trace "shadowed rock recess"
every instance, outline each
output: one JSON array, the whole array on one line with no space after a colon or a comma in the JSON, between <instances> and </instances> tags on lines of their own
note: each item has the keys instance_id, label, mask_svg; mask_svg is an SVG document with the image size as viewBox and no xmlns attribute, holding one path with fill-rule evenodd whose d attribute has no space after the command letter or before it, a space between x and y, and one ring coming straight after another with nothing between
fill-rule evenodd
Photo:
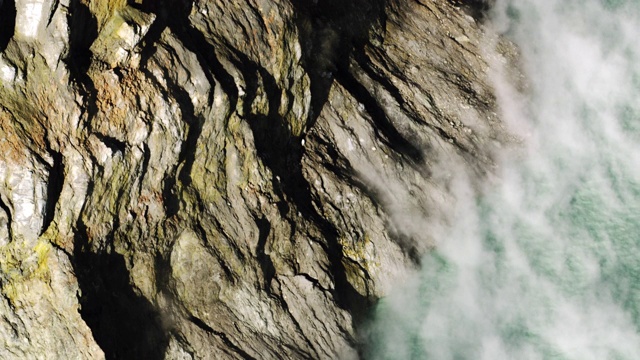
<instances>
[{"instance_id":1,"label":"shadowed rock recess","mask_svg":"<svg viewBox=\"0 0 640 360\"><path fill-rule=\"evenodd\" d=\"M447 186L434 179L434 169L452 160L465 164L481 177L492 168L491 154L504 139L481 45L489 42L481 19L487 3L479 1L413 0L239 0L203 1L169 0L3 0L0 11L0 359L349 359L367 356L363 329L377 300L392 291L395 284L416 268L430 245L417 239L416 228L396 215L405 207L420 208L426 218L434 211L432 198L447 197ZM503 43L502 57L515 52Z\"/></svg>"}]
</instances>

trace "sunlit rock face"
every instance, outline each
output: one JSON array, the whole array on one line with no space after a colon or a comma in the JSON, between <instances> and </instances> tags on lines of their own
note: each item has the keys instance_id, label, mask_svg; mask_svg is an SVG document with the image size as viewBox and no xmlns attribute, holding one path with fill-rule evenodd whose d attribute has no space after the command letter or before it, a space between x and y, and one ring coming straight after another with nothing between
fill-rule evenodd
<instances>
[{"instance_id":1,"label":"sunlit rock face","mask_svg":"<svg viewBox=\"0 0 640 360\"><path fill-rule=\"evenodd\" d=\"M434 177L434 168L454 172L459 163L481 176L491 169L494 149L505 141L488 76L488 60L481 46L497 43L471 14L447 1L337 1L251 0L236 2L202 1L167 1L5 0L1 9L15 8L14 31L6 31L6 47L0 47L0 285L0 358L312 358L316 359L357 358L365 345L358 329L367 321L370 307L419 265L420 256L430 248L429 225L412 215L419 208L429 219L447 217L437 209L452 199L446 174ZM509 61L513 50L500 41L501 52Z\"/></svg>"}]
</instances>

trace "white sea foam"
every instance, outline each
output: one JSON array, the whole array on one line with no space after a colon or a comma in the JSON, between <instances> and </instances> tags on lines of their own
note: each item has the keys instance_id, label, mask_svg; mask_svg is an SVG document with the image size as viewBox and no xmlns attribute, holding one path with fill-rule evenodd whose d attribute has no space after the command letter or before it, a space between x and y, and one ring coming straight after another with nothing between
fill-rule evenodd
<instances>
[{"instance_id":1,"label":"white sea foam","mask_svg":"<svg viewBox=\"0 0 640 360\"><path fill-rule=\"evenodd\" d=\"M371 358L383 359L640 359L640 103L640 5L633 1L521 0L497 0L493 16L493 27L515 41L522 51L524 68L532 91L525 100L504 77L496 76L495 86L504 119L511 130L521 135L525 155L506 152L496 180L477 195L462 174L456 181L456 203L451 224L434 233L439 248L425 258L422 273L382 302L371 330L373 352Z\"/></svg>"}]
</instances>

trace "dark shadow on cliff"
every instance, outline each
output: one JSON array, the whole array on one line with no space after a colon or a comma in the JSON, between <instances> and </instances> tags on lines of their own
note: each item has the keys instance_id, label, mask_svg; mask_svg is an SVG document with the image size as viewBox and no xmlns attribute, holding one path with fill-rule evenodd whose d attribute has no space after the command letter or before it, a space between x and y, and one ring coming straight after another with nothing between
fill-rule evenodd
<instances>
[{"instance_id":1,"label":"dark shadow on cliff","mask_svg":"<svg viewBox=\"0 0 640 360\"><path fill-rule=\"evenodd\" d=\"M69 54L66 60L73 80L80 84L84 84L88 77L86 73L90 65L92 54L90 50L91 45L98 35L98 31L97 22L86 5L79 0L72 0L69 7L69 12L67 18L70 30L69 37Z\"/></svg>"},{"instance_id":2,"label":"dark shadow on cliff","mask_svg":"<svg viewBox=\"0 0 640 360\"><path fill-rule=\"evenodd\" d=\"M156 19L145 37L141 54L141 62L144 71L149 72L145 68L148 62L155 53L164 31L169 28L182 44L186 48L196 56L212 89L208 100L210 107L213 101L213 87L219 84L229 99L231 109L234 109L238 100L238 92L233 78L224 68L218 59L214 46L207 41L203 34L193 27L189 18L193 2L188 0L172 1L160 1L146 1L142 4L130 3L131 6L145 12L156 14ZM182 113L182 119L189 125L186 138L182 145L179 156L179 163L183 165L179 173L175 174L165 180L163 195L168 216L174 216L179 210L179 200L176 187L178 181L187 186L191 183L191 171L195 158L197 145L206 119L202 116L197 114L186 91L178 84L167 84L172 96L178 100ZM155 78L151 74L147 74L150 79ZM171 78L165 75L166 80Z\"/></svg>"},{"instance_id":3,"label":"dark shadow on cliff","mask_svg":"<svg viewBox=\"0 0 640 360\"><path fill-rule=\"evenodd\" d=\"M14 34L16 19L17 12L16 11L15 0L0 0L1 5L0 8L0 52L4 51Z\"/></svg>"},{"instance_id":4,"label":"dark shadow on cliff","mask_svg":"<svg viewBox=\"0 0 640 360\"><path fill-rule=\"evenodd\" d=\"M344 256L342 246L339 242L339 233L335 226L318 212L314 206L309 184L302 172L302 164L303 148L300 137L293 134L287 122L278 112L282 91L272 74L240 52L234 51L234 65L242 72L246 85L246 94L243 112L253 134L256 152L262 161L273 173L273 189L283 201L278 207L283 218L292 218L290 211L298 211L302 216L315 224L321 232L323 238L313 240L322 246L330 261L330 272L336 284L332 294L337 306L350 312L354 319L354 323L358 324L366 318L373 300L359 294L348 280L343 261ZM268 101L268 114L256 114L251 112L251 105L258 92L259 86L263 86L265 94L270 94ZM265 244L258 244L258 259L261 263L267 277L273 276L269 257L260 257L261 247ZM267 234L265 224L257 221L266 240ZM357 339L350 339L355 348L360 346ZM291 209L286 203L288 201L296 206Z\"/></svg>"},{"instance_id":5,"label":"dark shadow on cliff","mask_svg":"<svg viewBox=\"0 0 640 360\"><path fill-rule=\"evenodd\" d=\"M382 44L387 19L385 10L392 7L394 11L407 11L407 5L397 0L341 0L321 1L316 4L306 1L299 0L293 2L298 11L297 21L302 50L303 65L309 76L311 83L311 111L308 128L312 127L327 101L331 87L336 81L346 89L359 103L363 104L374 123L378 139L407 160L416 168L425 161L425 152L408 137L397 129L392 118L387 115L381 101L375 96L370 87L359 82L355 75L359 73L377 83L389 93L401 107L404 100L398 89L385 77L373 68L366 49L377 50L371 44L372 39Z\"/></svg>"},{"instance_id":6,"label":"dark shadow on cliff","mask_svg":"<svg viewBox=\"0 0 640 360\"><path fill-rule=\"evenodd\" d=\"M46 196L46 200L43 219L42 233L44 233L54 219L55 215L55 208L61 194L65 178L63 158L62 154L51 149L49 144L47 144L49 148L49 153L53 160L50 166L47 163L48 177Z\"/></svg>"},{"instance_id":7,"label":"dark shadow on cliff","mask_svg":"<svg viewBox=\"0 0 640 360\"><path fill-rule=\"evenodd\" d=\"M163 0L145 1L142 5L130 4L135 8L156 15L156 19L144 39L141 64L145 64L155 52L157 45L164 30L169 28L172 32L188 50L195 54L205 73L206 78L212 87L216 85L216 80L229 98L230 108L234 109L238 99L238 91L233 78L224 68L218 59L215 47L207 41L204 35L193 26L189 18L193 2L188 0L171 1ZM213 92L211 92L209 99L210 105L213 100Z\"/></svg>"},{"instance_id":8,"label":"dark shadow on cliff","mask_svg":"<svg viewBox=\"0 0 640 360\"><path fill-rule=\"evenodd\" d=\"M67 17L69 28L69 49L67 58L65 60L69 70L71 80L77 87L79 92L84 98L84 106L80 107L83 113L81 117L87 127L88 132L91 133L91 122L98 112L97 105L97 90L93 81L88 74L88 70L91 64L92 56L90 49L91 44L94 42L98 35L97 21L93 16L87 6L79 0L71 0ZM105 145L109 146L108 141Z\"/></svg>"},{"instance_id":9,"label":"dark shadow on cliff","mask_svg":"<svg viewBox=\"0 0 640 360\"><path fill-rule=\"evenodd\" d=\"M334 225L320 214L314 205L309 184L302 172L302 159L304 151L299 134L293 134L290 126L280 113L282 89L269 71L248 56L227 46L223 51L230 54L228 59L242 74L246 86L242 114L252 130L257 155L273 174L273 187L283 201L279 208L283 218L292 218L291 211L299 211L303 217L316 224L322 233L323 239L315 239L327 252L331 265L330 270L335 282L334 298L338 306L351 312L356 326L367 318L374 300L360 295L348 281L343 261L343 249L338 240L339 232ZM340 72L349 73L350 58L357 52L362 52L372 33L379 35L385 21L385 0L321 0L317 2L306 0L292 0L296 11L296 23L301 41L303 66L311 79L311 113L306 121L307 129L312 127L328 99L330 89ZM224 68L216 57L217 50L204 35L192 26L189 17L192 2L183 0L174 2L162 1L153 2L147 1L137 7L142 10L155 13L157 18L147 35L142 53L142 67L152 57L164 30L169 28L188 50L194 53L205 68L205 74L212 85L217 81L225 93L230 97L231 109L235 109L238 103L238 92L234 79ZM180 102L184 118L189 124L189 130L180 153L180 162L184 163L183 170L166 183L165 194L170 199L177 180L187 185L190 181L190 169L205 119L197 118L186 94L177 89L172 95ZM398 132L391 121L383 115L380 105L355 81L348 84L357 99L368 102L368 109L375 114L382 136L395 146L396 151L406 153L415 158L416 148ZM265 278L272 278L274 269L264 249L271 226L259 217L255 220L261 230L257 253L258 260L262 263ZM261 86L268 97L268 113L255 114L251 107ZM289 207L285 201L290 201L296 208ZM344 76L346 84L353 76ZM354 346L358 347L357 339L352 339ZM179 84L172 84L171 88L179 88Z\"/></svg>"},{"instance_id":10,"label":"dark shadow on cliff","mask_svg":"<svg viewBox=\"0 0 640 360\"><path fill-rule=\"evenodd\" d=\"M374 130L378 139L395 152L406 157L415 166L424 162L425 158L422 150L411 141L397 129L387 114L383 106L379 103L365 86L357 81L351 73L346 71L340 71L337 81L360 103L363 104L375 125Z\"/></svg>"},{"instance_id":11,"label":"dark shadow on cliff","mask_svg":"<svg viewBox=\"0 0 640 360\"><path fill-rule=\"evenodd\" d=\"M312 127L326 102L338 69L348 67L348 61L354 49L360 47L369 40L372 33L382 31L385 20L384 9L386 0L325 0L319 1L291 0L296 12L296 20L302 51L302 64L309 76L311 84L311 112L308 127Z\"/></svg>"},{"instance_id":12,"label":"dark shadow on cliff","mask_svg":"<svg viewBox=\"0 0 640 360\"><path fill-rule=\"evenodd\" d=\"M159 314L148 300L134 292L123 256L116 253L94 253L86 249L88 240L83 223L79 222L77 232L73 261L73 265L80 289L80 314L93 333L94 339L104 352L107 359L162 359L168 344L168 332L163 327Z\"/></svg>"},{"instance_id":13,"label":"dark shadow on cliff","mask_svg":"<svg viewBox=\"0 0 640 360\"><path fill-rule=\"evenodd\" d=\"M265 250L267 241L271 231L271 223L264 217L259 217L255 216L254 220L259 230L258 243L256 249L256 255L257 259L260 264L264 281L263 283L264 288L267 293L271 294L271 286L270 288L271 280L276 276L276 270L270 256L269 256Z\"/></svg>"},{"instance_id":14,"label":"dark shadow on cliff","mask_svg":"<svg viewBox=\"0 0 640 360\"><path fill-rule=\"evenodd\" d=\"M496 0L448 0L451 4L463 10L467 14L475 19L476 21L483 22L486 20L489 11L494 4Z\"/></svg>"}]
</instances>

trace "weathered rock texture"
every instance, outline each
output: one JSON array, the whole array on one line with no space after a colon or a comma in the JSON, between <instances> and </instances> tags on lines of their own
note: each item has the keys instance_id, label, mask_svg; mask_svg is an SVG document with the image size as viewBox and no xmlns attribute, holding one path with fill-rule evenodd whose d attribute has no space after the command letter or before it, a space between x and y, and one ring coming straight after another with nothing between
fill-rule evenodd
<instances>
[{"instance_id":1,"label":"weathered rock texture","mask_svg":"<svg viewBox=\"0 0 640 360\"><path fill-rule=\"evenodd\" d=\"M415 211L426 213L449 198L445 176L435 176L432 170L450 161L465 162L480 175L491 165L491 150L502 137L481 45L485 40L482 25L453 4L442 0L262 0L174 1L4 0L1 10L0 65L0 359L161 359L282 359L347 359L362 356L364 344L357 331L372 305L419 262L420 254L428 249L428 228Z\"/></svg>"}]
</instances>

